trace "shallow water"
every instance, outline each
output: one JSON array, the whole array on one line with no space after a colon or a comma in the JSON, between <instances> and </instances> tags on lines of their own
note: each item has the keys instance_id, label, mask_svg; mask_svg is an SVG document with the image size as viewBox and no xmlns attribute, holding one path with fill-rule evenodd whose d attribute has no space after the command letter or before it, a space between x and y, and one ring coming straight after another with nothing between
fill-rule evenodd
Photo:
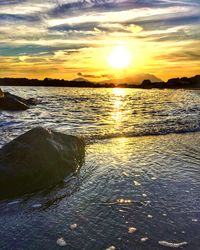
<instances>
[{"instance_id":1,"label":"shallow water","mask_svg":"<svg viewBox=\"0 0 200 250\"><path fill-rule=\"evenodd\" d=\"M79 175L66 178L64 184L39 193L16 199L0 202L0 249L105 249L111 246L121 249L154 250L167 248L158 244L158 240L178 243L186 241L188 245L183 249L198 250L200 245L200 208L200 168L200 157L199 108L200 100L199 91L173 90L130 90L94 89L32 88L7 88L22 96L39 96L43 103L22 113L18 112L14 113L2 112L0 118L1 145L32 127L39 125L50 127L66 133L81 135L88 139L85 162ZM60 246L55 242L62 237L66 243L65 247ZM78 224L74 229L69 228L71 224ZM148 241L142 242L141 239L148 237ZM137 228L135 232L131 228Z\"/></svg>"},{"instance_id":2,"label":"shallow water","mask_svg":"<svg viewBox=\"0 0 200 250\"><path fill-rule=\"evenodd\" d=\"M162 134L177 132L200 131L200 90L158 90L154 89L150 90L128 89L101 89L79 88L50 88L40 87L36 88L32 87L3 87L3 89L24 97L38 97L43 103L24 112L18 112L12 113L3 111L0 115L0 132L3 131L3 141L0 143L6 142L17 135L33 127L40 125L50 127L66 133L91 137L99 137L104 138L124 136L136 136Z\"/></svg>"}]
</instances>

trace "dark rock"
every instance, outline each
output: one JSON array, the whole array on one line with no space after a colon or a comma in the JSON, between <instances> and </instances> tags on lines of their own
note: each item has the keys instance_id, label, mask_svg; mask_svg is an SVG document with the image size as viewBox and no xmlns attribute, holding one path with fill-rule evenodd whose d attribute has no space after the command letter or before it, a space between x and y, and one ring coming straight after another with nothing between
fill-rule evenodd
<instances>
[{"instance_id":1,"label":"dark rock","mask_svg":"<svg viewBox=\"0 0 200 250\"><path fill-rule=\"evenodd\" d=\"M29 108L28 104L29 105L37 105L39 103L37 99L33 98L25 99L21 97L14 95L8 92L3 92L1 89L0 92L0 110L14 110L12 111L21 110L25 110Z\"/></svg>"},{"instance_id":2,"label":"dark rock","mask_svg":"<svg viewBox=\"0 0 200 250\"><path fill-rule=\"evenodd\" d=\"M0 150L0 197L5 198L22 194L33 192L61 182L66 175L77 172L83 163L85 150L85 145L83 140L74 136L62 134L62 133L50 131L41 127L37 127L20 136L4 146Z\"/></svg>"},{"instance_id":3,"label":"dark rock","mask_svg":"<svg viewBox=\"0 0 200 250\"><path fill-rule=\"evenodd\" d=\"M29 105L35 105L39 104L39 101L35 98L28 98L30 99L26 99L26 103Z\"/></svg>"},{"instance_id":4,"label":"dark rock","mask_svg":"<svg viewBox=\"0 0 200 250\"><path fill-rule=\"evenodd\" d=\"M1 89L0 87L0 98L4 97L4 93Z\"/></svg>"},{"instance_id":5,"label":"dark rock","mask_svg":"<svg viewBox=\"0 0 200 250\"><path fill-rule=\"evenodd\" d=\"M26 99L15 95L8 92L4 92L4 93L6 97L10 97L15 99L27 105L37 105L39 102L37 99L33 98Z\"/></svg>"},{"instance_id":6,"label":"dark rock","mask_svg":"<svg viewBox=\"0 0 200 250\"><path fill-rule=\"evenodd\" d=\"M21 110L25 110L29 108L26 104L14 98L7 96L4 95L3 97L0 97L0 110L10 110L14 111Z\"/></svg>"}]
</instances>

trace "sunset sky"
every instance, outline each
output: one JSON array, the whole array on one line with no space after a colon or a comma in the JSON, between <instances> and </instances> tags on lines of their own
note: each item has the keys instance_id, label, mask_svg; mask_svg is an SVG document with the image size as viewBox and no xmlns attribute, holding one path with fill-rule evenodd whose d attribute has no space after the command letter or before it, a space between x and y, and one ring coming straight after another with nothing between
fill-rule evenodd
<instances>
[{"instance_id":1,"label":"sunset sky","mask_svg":"<svg viewBox=\"0 0 200 250\"><path fill-rule=\"evenodd\" d=\"M200 0L89 0L82 1L68 0L0 0L0 77L23 77L44 79L44 77L70 79L82 77L92 81L102 81L110 79L130 78L138 74L152 74L164 80L177 76L191 76L200 73ZM130 61L127 66L122 69L114 67L109 62L109 57L116 47L122 47L126 49L131 57Z\"/></svg>"}]
</instances>

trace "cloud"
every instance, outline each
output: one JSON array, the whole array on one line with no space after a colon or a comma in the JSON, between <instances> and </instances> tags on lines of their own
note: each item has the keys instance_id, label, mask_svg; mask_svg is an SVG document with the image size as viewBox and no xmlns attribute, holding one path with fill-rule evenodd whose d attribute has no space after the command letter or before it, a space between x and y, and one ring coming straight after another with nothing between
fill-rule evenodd
<instances>
[{"instance_id":1,"label":"cloud","mask_svg":"<svg viewBox=\"0 0 200 250\"><path fill-rule=\"evenodd\" d=\"M49 52L54 50L56 48L53 48L46 46L27 45L21 46L17 46L7 45L3 44L5 45L0 45L0 55L3 56L10 56L25 55L29 55L44 52Z\"/></svg>"},{"instance_id":2,"label":"cloud","mask_svg":"<svg viewBox=\"0 0 200 250\"><path fill-rule=\"evenodd\" d=\"M162 56L157 56L156 59L158 60L163 59L170 62L186 62L188 63L190 61L197 63L199 62L200 54L200 48L197 48L197 44L193 43L193 47L189 48L189 46L184 49L177 49L177 51L163 54Z\"/></svg>"},{"instance_id":3,"label":"cloud","mask_svg":"<svg viewBox=\"0 0 200 250\"><path fill-rule=\"evenodd\" d=\"M97 74L85 74L80 72L76 74L81 77L91 78L98 79L99 79L111 77L111 75L107 74L95 75Z\"/></svg>"},{"instance_id":4,"label":"cloud","mask_svg":"<svg viewBox=\"0 0 200 250\"><path fill-rule=\"evenodd\" d=\"M133 49L133 59L138 59L135 63L146 69L150 72L169 67L170 62L182 63L187 61L188 65L196 65L198 61L199 52L197 42L200 38L200 13L199 15L200 4L199 0L95 0L49 0L45 1L39 0L0 0L0 32L1 40L0 44L1 66L3 67L4 60L9 65L6 58L10 57L17 58L13 64L21 73L26 72L30 72L31 66L39 65L43 68L56 68L60 65L61 74L76 74L80 71L81 76L96 78L107 77L109 72L105 61L108 54L112 47L121 42L125 43ZM97 56L99 61L95 63L96 58Z\"/></svg>"},{"instance_id":5,"label":"cloud","mask_svg":"<svg viewBox=\"0 0 200 250\"><path fill-rule=\"evenodd\" d=\"M53 53L57 51L61 51L67 55L67 54L71 54L78 53L79 49L86 48L90 45L78 45L80 44L75 45L71 44L67 44L60 46L55 46L35 45L36 44L28 45L23 45L17 46L2 44L0 44L0 56L18 56L23 55L21 56L30 55L36 55L40 56L43 53Z\"/></svg>"},{"instance_id":6,"label":"cloud","mask_svg":"<svg viewBox=\"0 0 200 250\"><path fill-rule=\"evenodd\" d=\"M141 26L133 24L129 24L111 23L89 22L84 22L86 23L70 24L66 24L54 26L50 28L51 31L55 31L72 32L83 32L81 33L88 32L97 32L95 33L102 32L119 32L132 33L136 33L142 31L143 28Z\"/></svg>"},{"instance_id":7,"label":"cloud","mask_svg":"<svg viewBox=\"0 0 200 250\"><path fill-rule=\"evenodd\" d=\"M3 5L12 5L21 4L25 2L27 2L27 0L1 0L0 4Z\"/></svg>"},{"instance_id":8,"label":"cloud","mask_svg":"<svg viewBox=\"0 0 200 250\"><path fill-rule=\"evenodd\" d=\"M139 20L141 21L134 20L135 24L136 24L143 27L144 29L149 30L159 30L164 29L170 27L193 24L197 24L198 22L200 25L200 14L195 12L196 13L186 13L180 16L177 13L173 15L165 15L160 17L158 16L152 18L152 17L146 20Z\"/></svg>"},{"instance_id":9,"label":"cloud","mask_svg":"<svg viewBox=\"0 0 200 250\"><path fill-rule=\"evenodd\" d=\"M60 4L51 10L49 13L50 16L59 17L67 14L71 16L72 15L76 15L79 13L85 13L83 14L94 12L110 12L110 11L114 12L127 10L131 9L150 8L162 8L176 5L177 1L154 0L148 1L150 0L121 0L117 1L113 0L84 0L82 1L75 1L67 3Z\"/></svg>"},{"instance_id":10,"label":"cloud","mask_svg":"<svg viewBox=\"0 0 200 250\"><path fill-rule=\"evenodd\" d=\"M31 22L31 23L40 21L42 19L38 16L30 15L24 15L8 14L0 14L0 22L11 22L9 23L18 22Z\"/></svg>"}]
</instances>

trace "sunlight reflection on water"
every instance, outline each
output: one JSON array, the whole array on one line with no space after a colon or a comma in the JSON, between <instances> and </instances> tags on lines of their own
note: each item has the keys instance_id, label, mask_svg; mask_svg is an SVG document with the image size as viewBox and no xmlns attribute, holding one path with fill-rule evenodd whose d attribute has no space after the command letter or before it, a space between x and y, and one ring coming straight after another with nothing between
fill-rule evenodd
<instances>
[{"instance_id":1,"label":"sunlight reflection on water","mask_svg":"<svg viewBox=\"0 0 200 250\"><path fill-rule=\"evenodd\" d=\"M43 102L24 112L0 112L0 131L3 135L1 144L13 138L17 135L33 127L40 125L53 128L67 133L89 137L101 136L108 137L128 136L156 134L163 134L176 132L197 131L200 129L200 91L196 90L161 90L121 89L120 88L108 89L66 88L48 88L42 87L38 88L30 87L2 87L3 89L24 97L36 97Z\"/></svg>"},{"instance_id":2,"label":"sunlight reflection on water","mask_svg":"<svg viewBox=\"0 0 200 250\"><path fill-rule=\"evenodd\" d=\"M68 178L61 184L48 190L19 199L0 202L0 217L1 249L10 249L14 246L18 249L59 249L60 245L65 245L70 249L105 249L112 245L118 249L159 250L164 248L157 243L161 241L180 242L188 241L187 250L198 250L200 245L199 236L199 210L200 202L199 197L200 133L173 134L176 132L186 132L199 130L200 118L200 91L170 90L149 90L111 89L74 89L52 88L14 88L10 87L7 89L25 97L37 96L43 103L24 112L9 113L1 111L0 120L1 145L32 127L40 125L53 128L67 133L94 138L87 144L85 162L78 176ZM162 134L171 133L165 136L143 136L141 135Z\"/></svg>"}]
</instances>

